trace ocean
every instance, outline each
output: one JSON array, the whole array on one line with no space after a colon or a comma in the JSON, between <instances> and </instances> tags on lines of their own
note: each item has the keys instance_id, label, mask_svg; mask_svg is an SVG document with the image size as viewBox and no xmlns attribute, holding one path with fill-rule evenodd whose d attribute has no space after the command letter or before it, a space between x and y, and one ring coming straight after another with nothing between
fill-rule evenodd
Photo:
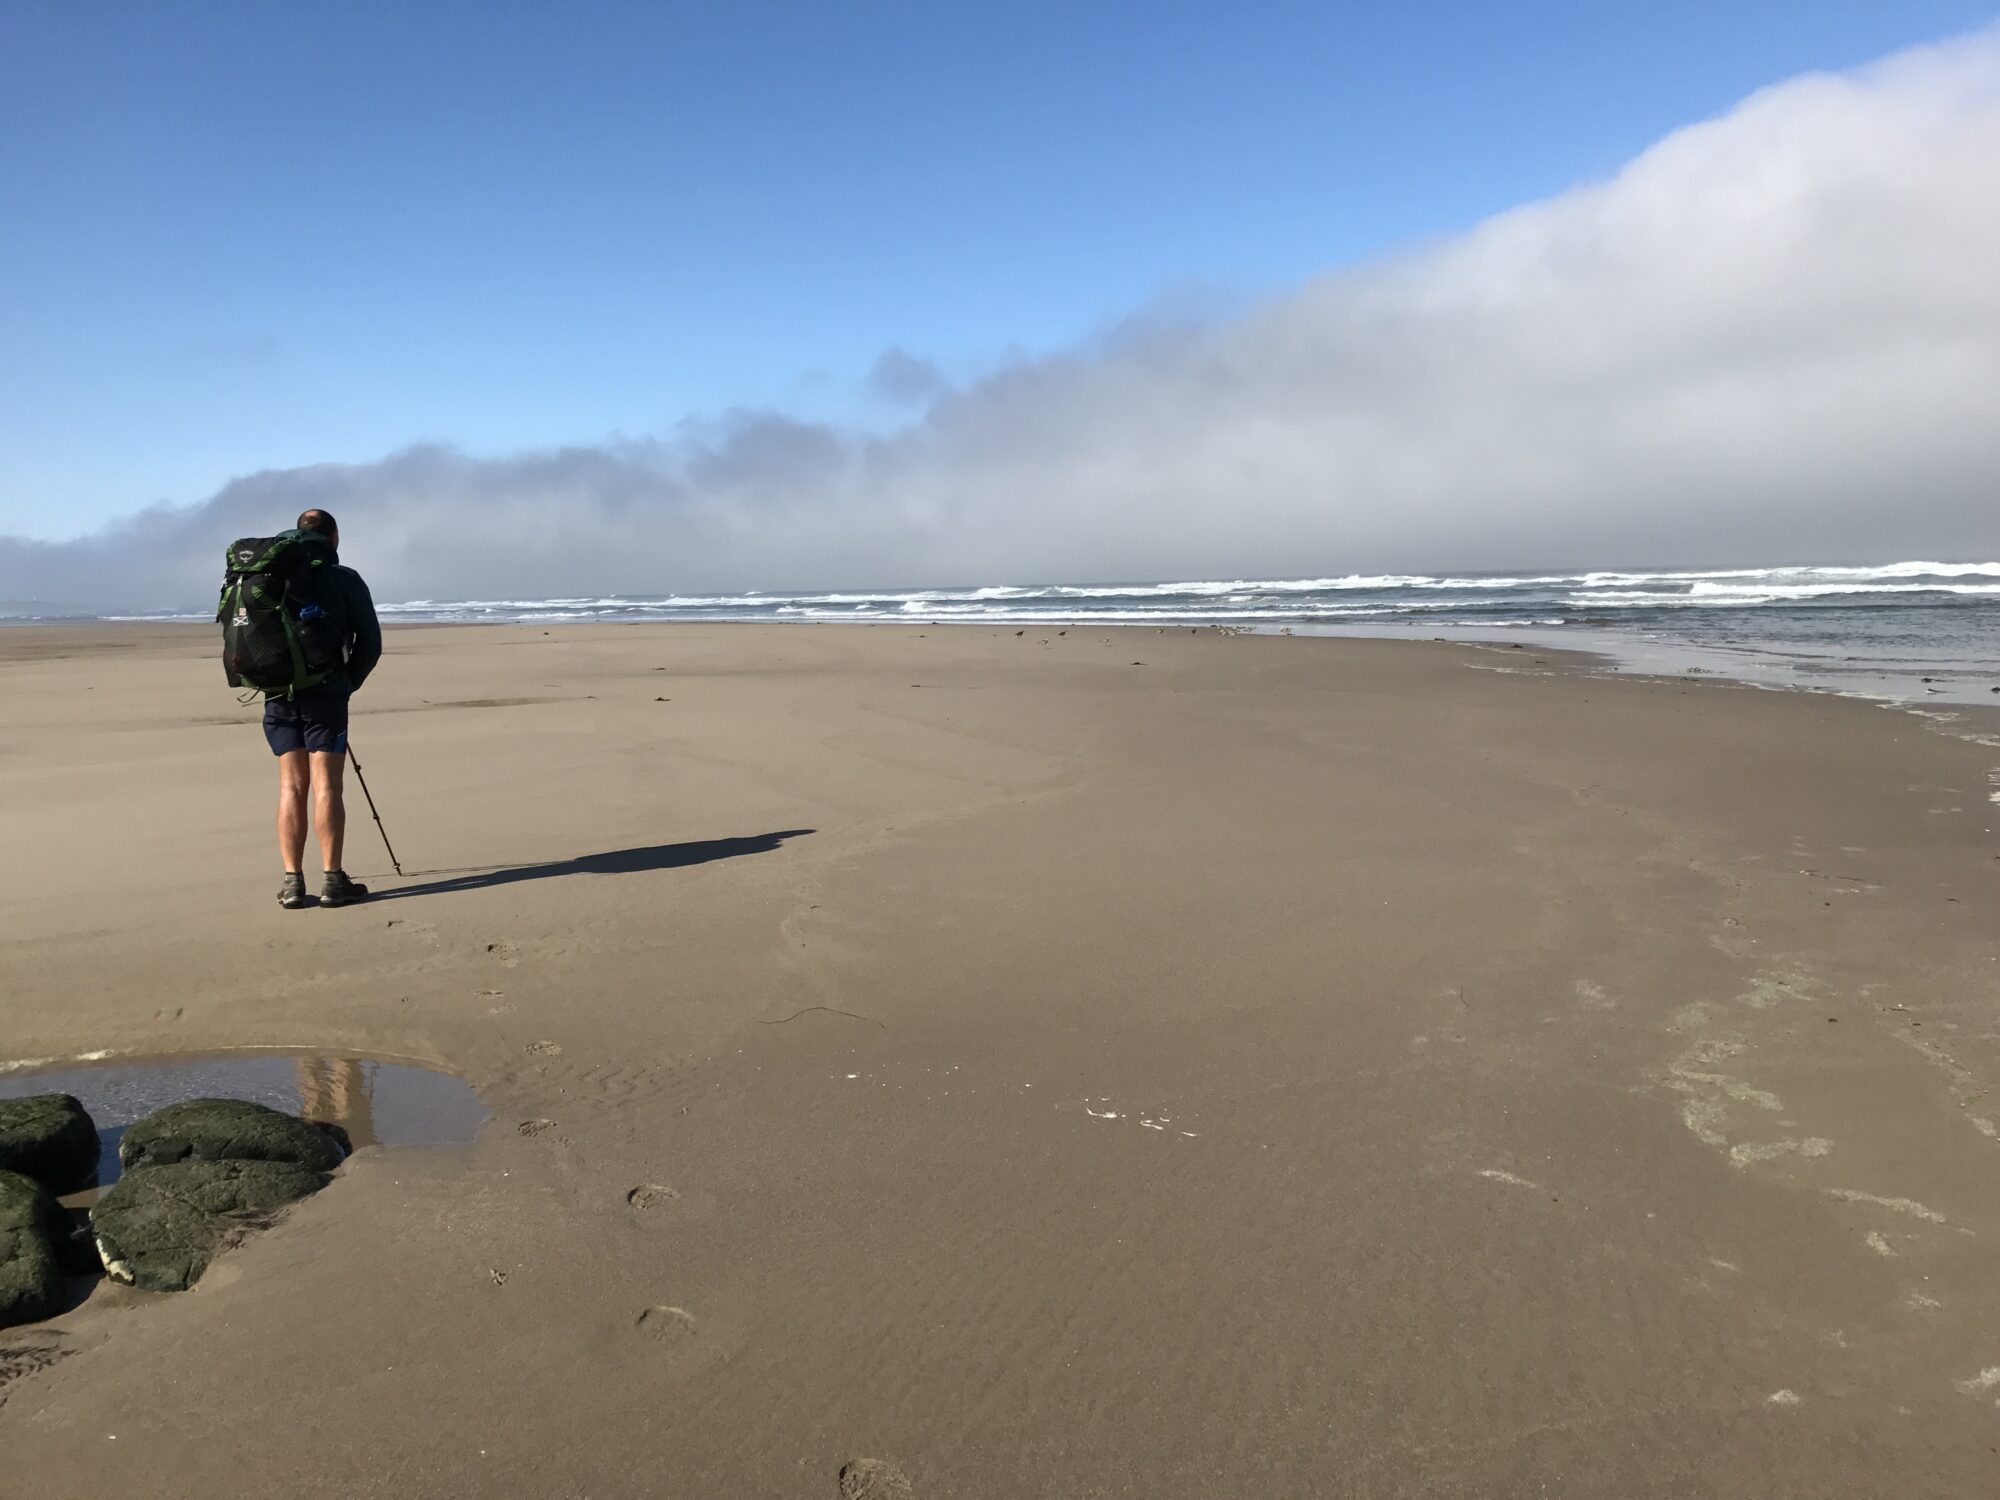
<instances>
[{"instance_id":1,"label":"ocean","mask_svg":"<svg viewBox=\"0 0 2000 1500\"><path fill-rule=\"evenodd\" d=\"M404 602L380 607L385 619L412 622L568 623L629 621L918 622L1008 627L1116 625L1232 628L1274 632L1439 638L1591 650L1626 671L1705 672L1776 687L1817 689L1899 701L2000 705L2000 562L1907 561L1878 565L1604 571L1375 575L1074 585L1013 585L837 591Z\"/></svg>"},{"instance_id":2,"label":"ocean","mask_svg":"<svg viewBox=\"0 0 2000 1500\"><path fill-rule=\"evenodd\" d=\"M467 600L421 599L377 605L386 622L522 624L699 621L867 624L924 622L1011 628L1091 626L1214 628L1306 634L1435 638L1597 653L1612 669L1666 674L1708 673L1771 687L1828 691L1903 703L2000 706L2000 562L1905 561L1870 565L1386 575L1123 583L967 586L722 594L664 594ZM0 608L0 623L94 617L78 612L15 605ZM200 613L102 618L205 619Z\"/></svg>"}]
</instances>

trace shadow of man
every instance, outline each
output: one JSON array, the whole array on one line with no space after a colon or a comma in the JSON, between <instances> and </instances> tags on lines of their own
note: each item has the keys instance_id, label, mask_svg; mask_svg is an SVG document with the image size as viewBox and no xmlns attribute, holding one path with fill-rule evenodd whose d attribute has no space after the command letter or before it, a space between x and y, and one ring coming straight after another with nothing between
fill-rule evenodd
<instances>
[{"instance_id":1,"label":"shadow of man","mask_svg":"<svg viewBox=\"0 0 2000 1500\"><path fill-rule=\"evenodd\" d=\"M406 886L379 890L369 898L370 904L404 898L489 889L529 881L576 875L629 875L687 867L715 861L775 851L788 839L807 836L817 830L797 829L743 837L635 847L575 857L567 860L468 872Z\"/></svg>"}]
</instances>

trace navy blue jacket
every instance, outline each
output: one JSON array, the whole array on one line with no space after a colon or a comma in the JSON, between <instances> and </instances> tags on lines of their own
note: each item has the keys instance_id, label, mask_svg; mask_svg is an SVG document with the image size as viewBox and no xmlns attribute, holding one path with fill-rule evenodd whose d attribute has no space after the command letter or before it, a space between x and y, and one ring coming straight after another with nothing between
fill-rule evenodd
<instances>
[{"instance_id":1,"label":"navy blue jacket","mask_svg":"<svg viewBox=\"0 0 2000 1500\"><path fill-rule=\"evenodd\" d=\"M301 539L325 554L313 575L321 604L333 617L345 659L345 667L328 678L323 685L324 691L357 692L379 661L382 653L382 636L369 589L359 574L338 562L338 553L314 532L299 533Z\"/></svg>"}]
</instances>

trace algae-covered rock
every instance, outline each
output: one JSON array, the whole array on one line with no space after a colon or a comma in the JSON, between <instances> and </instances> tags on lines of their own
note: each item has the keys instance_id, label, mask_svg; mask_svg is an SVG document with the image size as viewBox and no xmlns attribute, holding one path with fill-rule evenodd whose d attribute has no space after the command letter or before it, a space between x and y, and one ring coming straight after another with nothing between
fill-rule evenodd
<instances>
[{"instance_id":1,"label":"algae-covered rock","mask_svg":"<svg viewBox=\"0 0 2000 1500\"><path fill-rule=\"evenodd\" d=\"M151 1291L179 1291L193 1285L215 1256L276 1219L282 1209L327 1185L326 1175L289 1162L258 1160L189 1160L167 1165L150 1165L119 1178L91 1211L92 1228L105 1270L112 1279Z\"/></svg>"},{"instance_id":2,"label":"algae-covered rock","mask_svg":"<svg viewBox=\"0 0 2000 1500\"><path fill-rule=\"evenodd\" d=\"M48 1190L34 1179L15 1172L0 1170L0 1328L53 1316L61 1307L65 1295L61 1246L69 1231L67 1217Z\"/></svg>"},{"instance_id":3,"label":"algae-covered rock","mask_svg":"<svg viewBox=\"0 0 2000 1500\"><path fill-rule=\"evenodd\" d=\"M0 1170L15 1172L36 1180L57 1196L91 1185L95 1178L100 1146L93 1121L78 1100L66 1094L50 1093L15 1099L0 1099Z\"/></svg>"},{"instance_id":4,"label":"algae-covered rock","mask_svg":"<svg viewBox=\"0 0 2000 1500\"><path fill-rule=\"evenodd\" d=\"M126 1171L191 1161L260 1161L289 1163L317 1172L330 1171L343 1160L343 1149L325 1132L296 1118L252 1102L230 1099L195 1099L171 1105L141 1119L126 1131L120 1142L120 1160Z\"/></svg>"}]
</instances>

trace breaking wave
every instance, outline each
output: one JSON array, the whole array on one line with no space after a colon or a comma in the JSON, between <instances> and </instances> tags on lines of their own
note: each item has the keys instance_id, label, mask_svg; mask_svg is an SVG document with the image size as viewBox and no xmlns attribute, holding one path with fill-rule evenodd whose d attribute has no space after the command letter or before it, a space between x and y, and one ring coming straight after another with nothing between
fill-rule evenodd
<instances>
[{"instance_id":1,"label":"breaking wave","mask_svg":"<svg viewBox=\"0 0 2000 1500\"><path fill-rule=\"evenodd\" d=\"M1904 561L1872 566L1819 565L1750 569L1587 570L1484 574L1356 574L1317 577L1030 585L1014 584L815 592L617 596L530 599L415 600L381 606L383 615L405 621L654 620L685 619L799 621L926 619L969 621L1302 624L1447 617L1466 624L1587 623L1671 612L1952 607L2000 604L2000 562Z\"/></svg>"}]
</instances>

